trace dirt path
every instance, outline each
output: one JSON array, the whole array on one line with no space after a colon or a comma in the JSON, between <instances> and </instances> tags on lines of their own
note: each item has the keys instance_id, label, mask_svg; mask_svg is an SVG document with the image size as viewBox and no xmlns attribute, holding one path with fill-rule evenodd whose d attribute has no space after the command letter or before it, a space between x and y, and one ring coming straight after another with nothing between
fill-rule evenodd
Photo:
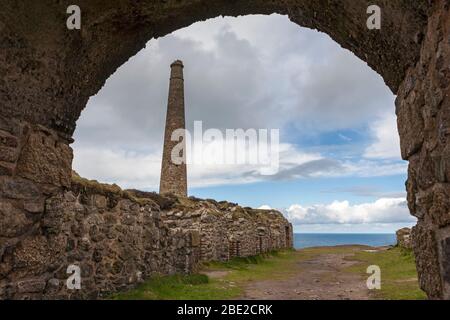
<instances>
[{"instance_id":1,"label":"dirt path","mask_svg":"<svg viewBox=\"0 0 450 320\"><path fill-rule=\"evenodd\" d=\"M358 299L363 300L370 299L369 292L366 286L366 279L360 275L342 271L344 269L358 262L346 260L345 258L355 255L351 253L321 254L315 255L310 258L302 259L295 263L294 269L292 273L288 278L281 280L274 280L252 281L245 285L243 299L301 300L319 300L326 299L337 300ZM360 248L359 250L363 250L368 248Z\"/></svg>"}]
</instances>

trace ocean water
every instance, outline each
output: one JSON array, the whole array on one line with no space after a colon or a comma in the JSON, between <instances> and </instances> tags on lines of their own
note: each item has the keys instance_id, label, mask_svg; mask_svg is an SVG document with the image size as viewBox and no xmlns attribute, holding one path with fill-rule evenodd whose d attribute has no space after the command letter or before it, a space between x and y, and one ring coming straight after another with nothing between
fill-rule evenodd
<instances>
[{"instance_id":1,"label":"ocean water","mask_svg":"<svg viewBox=\"0 0 450 320\"><path fill-rule=\"evenodd\" d=\"M355 244L373 246L377 246L396 245L396 234L333 234L329 233L325 234L298 234L297 232L294 236L294 247L297 249L310 247L323 246L327 246L346 245Z\"/></svg>"}]
</instances>

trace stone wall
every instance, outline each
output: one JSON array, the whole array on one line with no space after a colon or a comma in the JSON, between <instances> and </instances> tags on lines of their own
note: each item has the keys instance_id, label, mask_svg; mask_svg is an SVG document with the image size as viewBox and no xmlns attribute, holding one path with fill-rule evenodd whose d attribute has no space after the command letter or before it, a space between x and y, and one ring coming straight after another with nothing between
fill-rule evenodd
<instances>
[{"instance_id":1,"label":"stone wall","mask_svg":"<svg viewBox=\"0 0 450 320\"><path fill-rule=\"evenodd\" d=\"M7 247L2 246L2 271L0 283L0 298L31 298L96 298L105 294L130 287L153 273L167 274L191 271L195 262L190 260L192 256L187 239L190 235L182 230L169 229L161 220L159 207L152 200L136 199L123 192L117 187L91 183L81 180L72 184L71 189L48 198L45 202L45 209L37 221L34 229L28 230L28 234L22 237L14 238L14 245ZM67 268L72 264L81 267L82 289L71 291L66 288Z\"/></svg>"},{"instance_id":2,"label":"stone wall","mask_svg":"<svg viewBox=\"0 0 450 320\"><path fill-rule=\"evenodd\" d=\"M293 247L292 225L284 218L280 212L273 210L260 210L249 208L244 208L236 204L225 202L217 202L213 200L202 200L190 198L184 199L181 206L175 207L162 213L162 217L167 224L176 228L189 229L194 229L199 232L200 260L205 261L225 261L234 257L245 257L280 249Z\"/></svg>"},{"instance_id":3,"label":"stone wall","mask_svg":"<svg viewBox=\"0 0 450 320\"><path fill-rule=\"evenodd\" d=\"M408 70L404 81L400 87L396 103L402 155L409 163L407 187L409 208L412 214L418 218L418 224L412 231L413 244L421 287L426 291L429 297L436 299L441 298L450 299L450 22L449 1L433 1L429 9L430 15L419 60L416 65Z\"/></svg>"},{"instance_id":4,"label":"stone wall","mask_svg":"<svg viewBox=\"0 0 450 320\"><path fill-rule=\"evenodd\" d=\"M67 141L63 139L54 131L21 120L4 118L0 115L0 287L0 298L13 297L17 294L25 297L27 293L32 295L36 292L43 292L45 284L36 275L41 275L54 267L54 257L50 248L57 247L59 243L59 236L47 236L46 229L42 226L45 216L47 199L59 193L71 186L71 173L72 151ZM45 267L39 259L45 259Z\"/></svg>"},{"instance_id":5,"label":"stone wall","mask_svg":"<svg viewBox=\"0 0 450 320\"><path fill-rule=\"evenodd\" d=\"M411 233L411 229L409 228L403 228L398 230L397 229L396 234L397 246L407 249L412 249Z\"/></svg>"},{"instance_id":6,"label":"stone wall","mask_svg":"<svg viewBox=\"0 0 450 320\"><path fill-rule=\"evenodd\" d=\"M292 237L290 224L277 212L262 212L223 202L220 206L214 201L173 197L133 191L122 191L118 186L102 184L86 180L74 175L70 187L45 199L39 213L27 213L25 209L2 202L1 211L8 219L2 220L0 262L0 299L65 299L70 298L95 299L132 287L154 274L186 273L195 271L202 260L226 260L234 256L247 256L292 246ZM66 269L71 265L79 266L81 271L81 290L69 290L65 284L69 276ZM227 254L232 250L228 247L233 240L241 244L236 254ZM2 177L3 192L9 180ZM28 214L34 214L33 220L26 224ZM263 247L258 246L259 235L263 240ZM18 190L15 183L10 191ZM38 211L35 203L32 211Z\"/></svg>"}]
</instances>

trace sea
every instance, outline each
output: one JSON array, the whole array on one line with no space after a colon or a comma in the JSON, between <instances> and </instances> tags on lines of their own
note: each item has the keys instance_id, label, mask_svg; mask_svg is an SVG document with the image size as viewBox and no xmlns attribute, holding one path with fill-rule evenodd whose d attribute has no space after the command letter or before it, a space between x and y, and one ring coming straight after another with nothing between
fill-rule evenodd
<instances>
[{"instance_id":1,"label":"sea","mask_svg":"<svg viewBox=\"0 0 450 320\"><path fill-rule=\"evenodd\" d=\"M312 247L323 246L351 245L355 244L359 245L378 246L396 245L396 234L358 234L354 233L348 234L338 233L340 234L326 233L296 233L294 236L294 246L296 249Z\"/></svg>"}]
</instances>

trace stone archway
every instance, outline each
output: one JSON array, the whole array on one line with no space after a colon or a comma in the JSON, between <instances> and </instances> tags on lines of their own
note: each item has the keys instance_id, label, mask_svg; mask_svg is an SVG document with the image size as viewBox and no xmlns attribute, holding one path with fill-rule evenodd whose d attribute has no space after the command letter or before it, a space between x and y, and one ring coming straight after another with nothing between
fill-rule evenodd
<instances>
[{"instance_id":1,"label":"stone archway","mask_svg":"<svg viewBox=\"0 0 450 320\"><path fill-rule=\"evenodd\" d=\"M44 226L48 228L51 222L42 223L46 199L59 194L70 186L72 152L70 146L76 122L89 97L97 93L110 75L122 64L141 49L150 38L162 36L197 21L221 15L268 14L273 13L287 14L293 22L306 27L315 28L328 34L337 42L357 55L381 75L392 91L398 95L396 106L403 158L410 162L407 186L409 207L412 214L419 218L413 237L421 285L431 298L450 298L450 25L449 0L424 1L406 0L378 0L374 1L332 0L235 1L223 0L151 1L77 1L83 13L81 31L68 31L65 23L68 1L43 1L20 4L6 0L0 0L0 105L0 279L11 272L12 265L8 259L14 259L14 248ZM382 30L370 32L366 27L366 7L375 3L382 8ZM33 263L33 256L20 262L25 265Z\"/></svg>"}]
</instances>

